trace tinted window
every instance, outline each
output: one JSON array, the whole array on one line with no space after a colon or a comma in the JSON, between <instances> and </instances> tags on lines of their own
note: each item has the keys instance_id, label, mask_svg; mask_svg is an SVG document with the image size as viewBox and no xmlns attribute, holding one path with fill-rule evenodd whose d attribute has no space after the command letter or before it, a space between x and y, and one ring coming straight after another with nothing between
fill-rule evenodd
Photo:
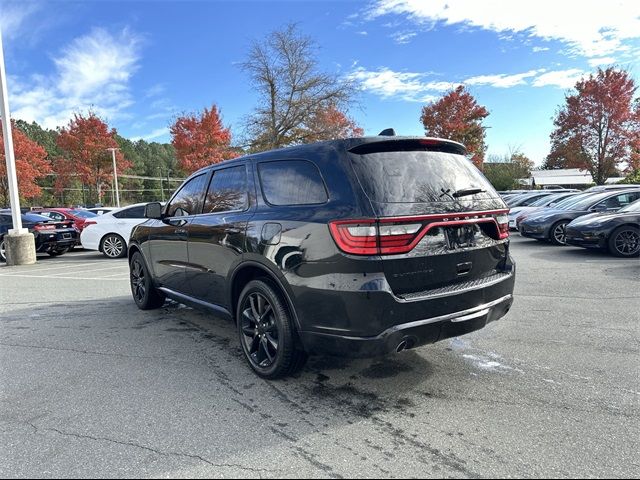
<instances>
[{"instance_id":1,"label":"tinted window","mask_svg":"<svg viewBox=\"0 0 640 480\"><path fill-rule=\"evenodd\" d=\"M630 212L633 213L640 212L640 201L636 199L636 201L620 210L620 212L624 212L626 213Z\"/></svg>"},{"instance_id":2,"label":"tinted window","mask_svg":"<svg viewBox=\"0 0 640 480\"><path fill-rule=\"evenodd\" d=\"M242 211L246 209L248 205L246 168L245 165L217 170L213 174L205 199L203 213L211 213L233 211Z\"/></svg>"},{"instance_id":3,"label":"tinted window","mask_svg":"<svg viewBox=\"0 0 640 480\"><path fill-rule=\"evenodd\" d=\"M597 205L604 205L608 209L619 209L628 205L637 199L639 195L638 193L624 193L617 195L613 196L605 200Z\"/></svg>"},{"instance_id":4,"label":"tinted window","mask_svg":"<svg viewBox=\"0 0 640 480\"><path fill-rule=\"evenodd\" d=\"M175 217L199 214L202 206L202 201L204 194L206 178L206 174L202 174L186 182L172 200L168 208L167 213L169 217Z\"/></svg>"},{"instance_id":5,"label":"tinted window","mask_svg":"<svg viewBox=\"0 0 640 480\"><path fill-rule=\"evenodd\" d=\"M113 214L115 218L126 219L141 219L145 218L144 215L144 205L136 206L137 207L126 208Z\"/></svg>"},{"instance_id":6,"label":"tinted window","mask_svg":"<svg viewBox=\"0 0 640 480\"><path fill-rule=\"evenodd\" d=\"M373 202L388 203L422 203L454 201L453 193L459 190L479 187L483 192L462 197L466 200L488 199L498 196L488 182L469 160L461 155L449 153L425 151L400 151L396 152L373 153L365 155L352 155L354 168L366 194Z\"/></svg>"},{"instance_id":7,"label":"tinted window","mask_svg":"<svg viewBox=\"0 0 640 480\"><path fill-rule=\"evenodd\" d=\"M67 218L63 215L57 212L44 212L39 215L41 215L45 216L57 221L61 221L66 219Z\"/></svg>"},{"instance_id":8,"label":"tinted window","mask_svg":"<svg viewBox=\"0 0 640 480\"><path fill-rule=\"evenodd\" d=\"M47 222L51 221L51 219L42 215L37 214L27 213L28 214L23 214L22 217L23 221L26 221L31 223L42 222Z\"/></svg>"},{"instance_id":9,"label":"tinted window","mask_svg":"<svg viewBox=\"0 0 640 480\"><path fill-rule=\"evenodd\" d=\"M82 210L72 210L71 213L77 217L84 218L93 218L97 216L96 214L88 211Z\"/></svg>"},{"instance_id":10,"label":"tinted window","mask_svg":"<svg viewBox=\"0 0 640 480\"><path fill-rule=\"evenodd\" d=\"M279 161L260 163L258 169L263 195L268 203L278 206L320 204L327 202L328 198L326 187L317 166L309 161L299 160Z\"/></svg>"}]
</instances>

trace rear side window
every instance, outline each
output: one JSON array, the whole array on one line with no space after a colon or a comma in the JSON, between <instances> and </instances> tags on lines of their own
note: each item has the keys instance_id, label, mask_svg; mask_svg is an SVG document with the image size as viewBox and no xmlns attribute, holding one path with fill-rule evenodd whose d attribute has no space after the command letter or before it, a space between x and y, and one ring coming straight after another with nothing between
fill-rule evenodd
<instances>
[{"instance_id":1,"label":"rear side window","mask_svg":"<svg viewBox=\"0 0 640 480\"><path fill-rule=\"evenodd\" d=\"M372 201L382 203L426 203L455 201L454 192L471 188L481 188L483 192L460 197L460 200L476 200L498 197L493 188L486 179L468 159L458 154L434 151L386 151L370 153L363 155L350 155L356 173L366 194Z\"/></svg>"},{"instance_id":2,"label":"rear side window","mask_svg":"<svg viewBox=\"0 0 640 480\"><path fill-rule=\"evenodd\" d=\"M144 215L144 205L140 206L129 208L127 208L113 214L114 217L122 219L141 219L145 218Z\"/></svg>"},{"instance_id":3,"label":"rear side window","mask_svg":"<svg viewBox=\"0 0 640 480\"><path fill-rule=\"evenodd\" d=\"M248 205L246 166L239 166L217 170L213 173L205 199L203 213L213 213L235 211L244 211Z\"/></svg>"},{"instance_id":4,"label":"rear side window","mask_svg":"<svg viewBox=\"0 0 640 480\"><path fill-rule=\"evenodd\" d=\"M167 210L167 216L172 217L187 216L199 214L201 209L204 195L204 191L206 187L206 174L201 174L185 183L172 200Z\"/></svg>"},{"instance_id":5,"label":"rear side window","mask_svg":"<svg viewBox=\"0 0 640 480\"><path fill-rule=\"evenodd\" d=\"M264 199L271 205L284 206L322 204L328 202L328 196L326 187L322 177L316 165L311 162L303 160L285 160L281 161L258 163L258 172Z\"/></svg>"}]
</instances>

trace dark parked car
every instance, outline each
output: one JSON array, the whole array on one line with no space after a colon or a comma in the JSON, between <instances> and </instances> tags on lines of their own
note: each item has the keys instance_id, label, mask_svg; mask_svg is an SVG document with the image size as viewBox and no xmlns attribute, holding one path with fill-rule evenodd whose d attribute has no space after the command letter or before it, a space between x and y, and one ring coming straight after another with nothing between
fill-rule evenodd
<instances>
[{"instance_id":1,"label":"dark parked car","mask_svg":"<svg viewBox=\"0 0 640 480\"><path fill-rule=\"evenodd\" d=\"M158 203L146 206L148 221L134 228L129 245L131 288L136 303L142 310L161 306L166 296L183 303L209 309L235 320L243 350L253 371L266 378L284 377L302 366L308 354L333 354L358 357L380 356L472 332L505 315L511 307L515 273L509 249L506 205L476 168L466 159L463 145L439 139L395 137L372 137L318 143L267 152L228 161L201 170L189 177L163 209Z\"/></svg>"},{"instance_id":2,"label":"dark parked car","mask_svg":"<svg viewBox=\"0 0 640 480\"><path fill-rule=\"evenodd\" d=\"M28 229L35 236L36 252L45 252L52 256L57 256L66 253L77 241L79 237L79 232L73 225L73 221L59 222L53 221L49 218L33 213L26 213L21 215L23 227ZM6 246L4 237L13 226L13 222L10 210L0 210L0 261L6 262Z\"/></svg>"},{"instance_id":3,"label":"dark parked car","mask_svg":"<svg viewBox=\"0 0 640 480\"><path fill-rule=\"evenodd\" d=\"M640 255L640 199L614 213L596 213L583 216L567 225L566 233L568 244L582 247L608 249L613 255L621 257L632 257Z\"/></svg>"},{"instance_id":4,"label":"dark parked car","mask_svg":"<svg viewBox=\"0 0 640 480\"><path fill-rule=\"evenodd\" d=\"M615 212L640 198L640 188L623 191L610 191L585 195L581 200L571 203L564 209L547 209L538 214L531 215L520 222L518 227L521 235L525 237L541 240L548 240L557 245L566 245L566 226L575 219L594 212Z\"/></svg>"}]
</instances>

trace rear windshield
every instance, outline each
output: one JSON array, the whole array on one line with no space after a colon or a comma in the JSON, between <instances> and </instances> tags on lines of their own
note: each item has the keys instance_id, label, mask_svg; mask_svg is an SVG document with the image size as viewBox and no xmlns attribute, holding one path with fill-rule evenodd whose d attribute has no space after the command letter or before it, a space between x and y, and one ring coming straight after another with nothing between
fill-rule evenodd
<instances>
[{"instance_id":1,"label":"rear windshield","mask_svg":"<svg viewBox=\"0 0 640 480\"><path fill-rule=\"evenodd\" d=\"M22 218L26 221L35 223L36 222L50 222L51 220L50 218L42 215L37 214L27 213L28 214L24 214Z\"/></svg>"},{"instance_id":2,"label":"rear windshield","mask_svg":"<svg viewBox=\"0 0 640 480\"><path fill-rule=\"evenodd\" d=\"M458 200L454 194L464 189L479 188L482 192L460 197L461 200L491 199L499 196L485 178L468 159L458 154L430 151L402 151L400 152L379 152L362 155L351 155L355 171L367 196L374 202L387 203L428 203L453 201Z\"/></svg>"},{"instance_id":3,"label":"rear windshield","mask_svg":"<svg viewBox=\"0 0 640 480\"><path fill-rule=\"evenodd\" d=\"M93 218L97 216L95 213L84 210L71 210L71 214L81 218Z\"/></svg>"}]
</instances>

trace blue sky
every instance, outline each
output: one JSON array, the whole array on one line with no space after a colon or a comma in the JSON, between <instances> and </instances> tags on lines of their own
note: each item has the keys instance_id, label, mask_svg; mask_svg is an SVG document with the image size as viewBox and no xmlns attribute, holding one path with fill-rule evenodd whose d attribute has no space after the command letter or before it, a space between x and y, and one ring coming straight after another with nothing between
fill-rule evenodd
<instances>
[{"instance_id":1,"label":"blue sky","mask_svg":"<svg viewBox=\"0 0 640 480\"><path fill-rule=\"evenodd\" d=\"M265 1L28 1L0 1L0 25L3 30L12 115L52 128L66 123L74 111L94 110L126 137L169 142L168 125L180 113L197 111L214 103L221 107L225 123L240 136L243 117L249 113L257 100L238 64L244 59L250 42L290 22L297 22L303 32L317 40L320 68L355 80L360 88L359 105L349 112L368 134L376 134L382 129L393 126L399 134L416 135L424 133L419 120L421 107L462 82L489 111L487 138L490 154L501 155L517 147L539 164L548 152L552 117L575 80L599 67L614 64L627 68L637 81L640 73L640 1L563 0L559 1L473 0Z\"/></svg>"}]
</instances>

